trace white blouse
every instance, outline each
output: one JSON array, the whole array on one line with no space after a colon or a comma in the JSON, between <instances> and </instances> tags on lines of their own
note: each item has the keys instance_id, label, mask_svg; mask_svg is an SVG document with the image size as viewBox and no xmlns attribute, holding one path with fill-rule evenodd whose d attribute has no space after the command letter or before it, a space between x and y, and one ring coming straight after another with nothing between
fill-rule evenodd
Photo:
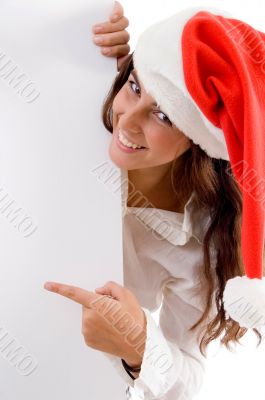
<instances>
[{"instance_id":1,"label":"white blouse","mask_svg":"<svg viewBox=\"0 0 265 400\"><path fill-rule=\"evenodd\" d=\"M125 370L120 358L108 353L104 353L127 385L127 398L151 400L189 400L200 391L205 370L205 359L199 351L199 342L196 337L201 325L193 332L187 331L200 317L205 308L205 278L201 275L203 260L203 237L210 221L209 213L196 210L191 214L194 209L194 191L184 208L184 214L155 208L133 207L127 207L128 185L128 172L121 169L122 206L123 218L123 260L124 286L131 290L136 296L147 318L147 331L146 342L141 369L138 377L134 381ZM210 255L212 268L215 267L216 258L215 253L211 247ZM159 325L157 325L152 315L160 306ZM214 305L209 319L213 318L216 313L216 306Z\"/></svg>"}]
</instances>

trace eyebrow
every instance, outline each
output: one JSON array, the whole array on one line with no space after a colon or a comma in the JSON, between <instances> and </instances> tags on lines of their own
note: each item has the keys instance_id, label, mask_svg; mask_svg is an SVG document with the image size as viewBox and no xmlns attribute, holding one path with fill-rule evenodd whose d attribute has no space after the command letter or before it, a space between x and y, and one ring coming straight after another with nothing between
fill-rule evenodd
<instances>
[{"instance_id":1,"label":"eyebrow","mask_svg":"<svg viewBox=\"0 0 265 400\"><path fill-rule=\"evenodd\" d=\"M138 77L135 70L132 70L131 73L133 77L134 77L137 84L140 88L141 90L141 88ZM160 110L160 106L158 106L156 102L154 102L150 105L157 107L156 108Z\"/></svg>"}]
</instances>

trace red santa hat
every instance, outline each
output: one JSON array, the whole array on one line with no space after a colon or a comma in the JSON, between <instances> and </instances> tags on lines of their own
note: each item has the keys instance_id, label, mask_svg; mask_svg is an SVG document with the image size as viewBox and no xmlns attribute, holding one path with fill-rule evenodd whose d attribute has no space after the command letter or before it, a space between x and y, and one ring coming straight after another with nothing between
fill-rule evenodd
<instances>
[{"instance_id":1,"label":"red santa hat","mask_svg":"<svg viewBox=\"0 0 265 400\"><path fill-rule=\"evenodd\" d=\"M227 281L224 293L224 306L228 315L242 327L251 328L258 328L265 325L265 279L263 275L264 228L265 214L265 34L255 29L246 23L233 18L224 11L206 7L187 9L157 23L145 30L138 39L133 56L134 66L145 89L157 102L161 109L178 128L196 144L200 146L210 157L230 161L232 173L240 187L243 201L241 235L242 255L246 276L233 278Z\"/></svg>"}]
</instances>

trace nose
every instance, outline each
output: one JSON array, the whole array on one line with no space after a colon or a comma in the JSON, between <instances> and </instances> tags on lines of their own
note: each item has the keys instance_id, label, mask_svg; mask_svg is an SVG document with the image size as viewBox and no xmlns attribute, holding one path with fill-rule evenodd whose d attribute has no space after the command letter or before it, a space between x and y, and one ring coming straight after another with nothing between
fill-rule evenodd
<instances>
[{"instance_id":1,"label":"nose","mask_svg":"<svg viewBox=\"0 0 265 400\"><path fill-rule=\"evenodd\" d=\"M119 125L121 129L125 131L125 135L126 135L126 131L130 132L132 136L133 135L142 134L143 132L143 127L144 111L143 107L139 106L139 102L137 105L126 110L123 113L120 117L120 123Z\"/></svg>"}]
</instances>

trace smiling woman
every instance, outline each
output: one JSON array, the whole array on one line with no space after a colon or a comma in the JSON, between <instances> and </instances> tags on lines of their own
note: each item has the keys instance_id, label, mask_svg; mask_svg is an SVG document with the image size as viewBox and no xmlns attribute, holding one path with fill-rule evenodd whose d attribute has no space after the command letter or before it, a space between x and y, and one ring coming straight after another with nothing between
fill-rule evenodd
<instances>
[{"instance_id":1,"label":"smiling woman","mask_svg":"<svg viewBox=\"0 0 265 400\"><path fill-rule=\"evenodd\" d=\"M144 87L139 81L136 71L132 69L126 81L121 87L113 100L112 107L113 137L109 149L109 155L112 161L119 167L130 171L130 178L141 192L157 207L170 210L181 211L181 204L185 203L187 199L182 199L180 203L172 186L171 182L170 169L172 161L177 159L190 148L190 139L181 132L169 119L156 103L152 97L146 92ZM164 192L164 196L157 195Z\"/></svg>"},{"instance_id":2,"label":"smiling woman","mask_svg":"<svg viewBox=\"0 0 265 400\"><path fill-rule=\"evenodd\" d=\"M264 213L261 208L264 195L258 203L248 198L241 185L243 178L240 162L243 153L242 118L245 114L252 122L252 104L247 92L242 93L240 79L249 83L248 93L252 93L256 77L260 83L259 87L264 87L264 77L257 68L257 64L251 66L242 48L235 46L233 39L226 34L227 26L235 23L223 14L217 15L209 10L200 11L191 9L178 14L147 29L140 37L135 50L123 64L103 105L102 116L105 127L112 135L109 151L110 158L121 169L124 188L123 206L124 279L126 287L135 293L147 317L147 338L139 375L134 381L125 375L121 360L108 354L116 369L140 398L191 399L200 389L202 383L206 348L211 341L218 339L229 349L251 328L261 341L259 329L265 322L262 306L265 301L264 280L259 279L264 289L259 289L250 277L263 278L262 253L264 242ZM161 348L167 361L173 367L162 376L151 352L154 347ZM249 132L245 145L256 155L244 161L250 164L261 156ZM255 167L259 179L265 179L262 159ZM150 312L161 306L158 326L156 326ZM263 115L262 93L258 92L253 100L255 105L257 98ZM258 134L263 130L263 119L258 117L256 129ZM251 221L252 213L257 217L258 229L254 230ZM242 108L244 95L250 100L250 108ZM172 43L173 34L177 38L176 47L164 46L163 43ZM265 43L265 36L250 28L259 39ZM200 49L212 48L211 54L197 51L197 44ZM231 58L227 67L223 68L225 55ZM259 300L252 305L255 294L260 293ZM239 169L234 168L231 161L239 163ZM265 143L261 137L262 148L265 155ZM255 260L252 250L255 246L257 251ZM205 32L201 37L197 37L198 32ZM243 205L247 214L243 217ZM246 70L250 75L243 77ZM230 109L235 104L236 110Z\"/></svg>"}]
</instances>

